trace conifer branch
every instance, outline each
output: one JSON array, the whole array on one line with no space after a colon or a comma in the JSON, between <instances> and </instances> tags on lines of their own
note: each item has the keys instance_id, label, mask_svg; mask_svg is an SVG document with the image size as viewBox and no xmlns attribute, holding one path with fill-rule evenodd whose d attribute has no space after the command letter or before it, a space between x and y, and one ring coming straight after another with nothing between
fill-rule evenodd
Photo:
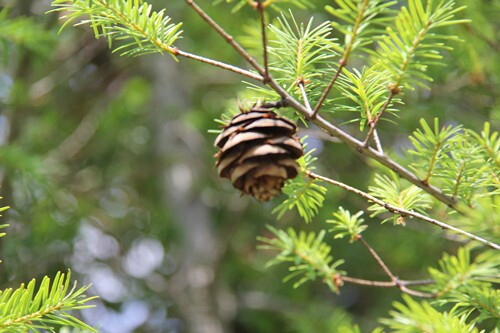
<instances>
[{"instance_id":1,"label":"conifer branch","mask_svg":"<svg viewBox=\"0 0 500 333\"><path fill-rule=\"evenodd\" d=\"M316 106L312 115L312 119L314 119L319 111L343 69L347 65L347 61L351 53L355 41L366 10L368 4L368 0L363 0L357 16L355 20L354 25L351 32L346 44L340 60L339 61L339 66L332 78L323 92Z\"/></svg>"},{"instance_id":2,"label":"conifer branch","mask_svg":"<svg viewBox=\"0 0 500 333\"><path fill-rule=\"evenodd\" d=\"M387 34L379 40L379 47L377 51L370 51L391 73L392 81L388 88L389 94L384 106L369 124L370 128L364 141L365 146L369 143L374 130L395 96L399 94L404 87L412 89L411 82L425 86L422 82L415 80L412 76L421 80L431 81L433 79L421 72L426 71L430 59L443 59L440 54L429 55L426 49L430 47L445 49L450 48L439 43L426 43L428 39L455 39L454 37L441 35L436 33L429 33L433 29L441 26L469 22L465 20L452 20L455 13L463 9L465 7L453 8L454 1L442 1L434 8L432 1L428 1L425 9L420 1L413 1L408 4L409 8L403 7L395 19L395 30L387 26Z\"/></svg>"},{"instance_id":3,"label":"conifer branch","mask_svg":"<svg viewBox=\"0 0 500 333\"><path fill-rule=\"evenodd\" d=\"M437 220L416 212L400 208L385 202L367 193L343 183L337 181L327 177L319 175L310 171L306 171L305 173L309 178L320 180L325 182L342 188L353 193L357 194L370 201L384 208L390 213L399 215L403 218L408 216L412 216L426 222L436 225L443 229L451 231L473 240L475 240L484 244L493 249L500 250L500 245L487 240L470 233Z\"/></svg>"},{"instance_id":4,"label":"conifer branch","mask_svg":"<svg viewBox=\"0 0 500 333\"><path fill-rule=\"evenodd\" d=\"M330 135L338 138L343 142L361 154L374 159L391 170L395 172L401 177L411 182L451 208L460 211L455 200L443 193L441 189L423 182L414 174L388 157L383 153L369 147L335 125L318 115L312 118L312 113L292 96L270 75L267 84L290 106L307 119L311 119L315 125L322 129ZM258 73L264 76L265 72L264 68L238 43L200 7L192 0L186 0L186 3L192 7L198 14L203 19L227 41L242 57L256 69Z\"/></svg>"},{"instance_id":5,"label":"conifer branch","mask_svg":"<svg viewBox=\"0 0 500 333\"><path fill-rule=\"evenodd\" d=\"M14 332L39 331L36 329L43 328L53 332L53 325L61 326L65 325L91 332L97 331L70 314L69 311L88 308L93 306L86 303L97 297L88 297L83 293L91 286L85 286L77 289L76 282L72 283L69 270L67 274L58 272L52 281L48 276L44 277L39 286L36 289L36 282L34 279L26 285L22 284L16 289L8 288L4 290L0 291L0 301L2 305L0 312L0 331L4 332Z\"/></svg>"}]
</instances>

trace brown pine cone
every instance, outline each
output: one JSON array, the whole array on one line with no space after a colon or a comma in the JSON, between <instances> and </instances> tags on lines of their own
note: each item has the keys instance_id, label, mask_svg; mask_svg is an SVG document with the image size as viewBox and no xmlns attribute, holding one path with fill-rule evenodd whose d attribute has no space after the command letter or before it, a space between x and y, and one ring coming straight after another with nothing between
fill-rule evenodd
<instances>
[{"instance_id":1,"label":"brown pine cone","mask_svg":"<svg viewBox=\"0 0 500 333\"><path fill-rule=\"evenodd\" d=\"M303 155L303 147L295 135L297 127L291 120L281 117L269 109L255 106L252 110L238 114L224 128L222 132L215 140L215 145L221 149L216 155L218 159L216 163L218 170L219 176L230 179L234 187L241 190L243 194L250 194L260 201L267 201L281 193L285 180L297 177L300 168L295 160Z\"/></svg>"}]
</instances>

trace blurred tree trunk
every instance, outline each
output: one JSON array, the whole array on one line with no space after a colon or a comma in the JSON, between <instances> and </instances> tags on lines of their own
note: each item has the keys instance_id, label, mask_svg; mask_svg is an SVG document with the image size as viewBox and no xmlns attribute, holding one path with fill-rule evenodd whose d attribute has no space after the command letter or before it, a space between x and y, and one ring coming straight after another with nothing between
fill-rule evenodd
<instances>
[{"instance_id":1,"label":"blurred tree trunk","mask_svg":"<svg viewBox=\"0 0 500 333\"><path fill-rule=\"evenodd\" d=\"M173 214L183 238L179 241L175 256L178 262L178 268L169 281L169 293L181 313L187 326L187 332L196 333L222 333L227 332L218 312L215 284L216 268L222 254L222 246L215 233L209 209L200 201L200 193L194 193L191 186L204 181L196 178L205 173L206 164L203 160L204 138L197 130L182 121L183 115L190 107L190 96L186 91L184 78L185 72L175 63L164 57L154 57L152 62L147 59L146 63L153 78L154 104L155 113L153 117L155 129L155 143L158 156L165 161L162 180L165 204Z\"/></svg>"}]
</instances>

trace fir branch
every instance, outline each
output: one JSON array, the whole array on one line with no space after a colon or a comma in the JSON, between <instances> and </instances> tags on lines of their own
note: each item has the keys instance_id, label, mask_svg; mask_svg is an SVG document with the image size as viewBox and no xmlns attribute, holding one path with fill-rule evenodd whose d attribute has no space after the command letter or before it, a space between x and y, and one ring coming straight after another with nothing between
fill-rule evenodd
<instances>
[{"instance_id":1,"label":"fir branch","mask_svg":"<svg viewBox=\"0 0 500 333\"><path fill-rule=\"evenodd\" d=\"M328 231L335 232L334 238L341 238L349 234L351 242L356 241L360 242L367 250L390 279L390 282L385 282L367 280L347 277L348 276L335 276L333 280L340 280L354 283L384 287L397 287L403 292L416 296L430 298L434 297L434 294L412 290L407 287L408 283L400 281L398 277L394 275L378 254L364 239L361 234L368 227L362 223L365 221L359 217L364 213L361 211L353 215L352 215L346 210L339 206L339 211L333 214L335 219L326 221L334 225L334 227Z\"/></svg>"},{"instance_id":2,"label":"fir branch","mask_svg":"<svg viewBox=\"0 0 500 333\"><path fill-rule=\"evenodd\" d=\"M69 311L87 308L93 306L85 304L96 297L85 297L84 292L90 287L87 286L77 289L76 284L71 282L71 276L70 272L65 274L58 272L51 283L51 279L45 276L36 292L35 288L36 282L34 279L26 286L23 284L18 288L14 290L10 288L4 290L0 292L0 325L0 330L16 331L38 331L39 328L54 332L53 325L57 325L70 326L87 330L92 332L96 332L93 328L82 322L68 313Z\"/></svg>"},{"instance_id":3,"label":"fir branch","mask_svg":"<svg viewBox=\"0 0 500 333\"><path fill-rule=\"evenodd\" d=\"M275 40L270 40L270 46L269 51L274 57L275 61L269 65L276 74L275 77L278 82L284 86L289 87L290 91L297 86L299 82L307 83L309 91L313 93L318 90L313 88L320 86L324 71L329 71L328 65L336 54L335 50L337 46L334 39L330 36L332 29L328 21L321 23L317 27L313 27L313 18L306 25L298 23L292 13L288 19L283 15L278 19L278 25L270 25L270 30L276 38Z\"/></svg>"},{"instance_id":4,"label":"fir branch","mask_svg":"<svg viewBox=\"0 0 500 333\"><path fill-rule=\"evenodd\" d=\"M314 113L312 109L311 108L310 104L305 87L305 84L303 80L302 80L298 82L298 86L301 92L302 97L304 102L305 107L307 108L310 113L314 116Z\"/></svg>"},{"instance_id":5,"label":"fir branch","mask_svg":"<svg viewBox=\"0 0 500 333\"><path fill-rule=\"evenodd\" d=\"M378 133L376 129L375 129L373 133L373 137L375 144L375 145L377 149L380 153L384 153L380 139L378 135Z\"/></svg>"},{"instance_id":6,"label":"fir branch","mask_svg":"<svg viewBox=\"0 0 500 333\"><path fill-rule=\"evenodd\" d=\"M335 73L320 97L310 117L311 119L315 119L317 115L317 114L323 105L328 95L333 87L339 76L345 66L345 64L341 62L338 67Z\"/></svg>"},{"instance_id":7,"label":"fir branch","mask_svg":"<svg viewBox=\"0 0 500 333\"><path fill-rule=\"evenodd\" d=\"M365 146L360 142L328 121L318 116L314 121L314 123L332 135L337 137L347 144L361 153L378 161L396 172L402 177L413 183L454 209L458 209L454 200L446 195L439 189L424 183L413 174L401 166L390 159L384 154ZM245 59L254 67L261 76L265 76L265 69L258 64L252 56L244 49L222 28L192 0L186 0L189 5L206 21ZM279 96L286 100L288 104L305 117L309 119L311 115L310 111L289 94L277 81L270 77L268 84ZM58 5L63 6L64 0L55 0ZM75 19L78 13L73 13ZM55 10L62 10L61 7ZM135 7L134 11L139 10ZM100 2L105 0L96 0ZM156 17L160 17L158 13Z\"/></svg>"},{"instance_id":8,"label":"fir branch","mask_svg":"<svg viewBox=\"0 0 500 333\"><path fill-rule=\"evenodd\" d=\"M398 287L401 291L410 295L425 298L433 298L437 295L430 293L422 292L410 289L404 284L399 281L398 277L394 275L378 254L362 237L361 234L358 234L357 240L367 249L371 256L375 259L377 263L392 281L396 287Z\"/></svg>"},{"instance_id":9,"label":"fir branch","mask_svg":"<svg viewBox=\"0 0 500 333\"><path fill-rule=\"evenodd\" d=\"M330 287L331 291L338 292L340 287L345 282L362 285L390 288L397 287L403 292L418 297L434 297L433 294L413 290L408 288L411 284L412 286L432 284L431 280L408 281L400 280L391 273L387 267L373 249L368 245L369 252L375 257L377 261L391 276L391 281L378 281L355 278L346 275L346 273L337 269L344 261L340 260L333 261L331 254L331 247L324 242L325 231L322 231L317 234L313 232L307 233L303 231L298 233L290 227L285 231L268 226L268 229L274 234L275 238L268 238L260 237L257 239L263 243L258 248L279 251L279 254L269 261L267 267L283 263L290 264L289 269L290 273L284 279L285 282L295 278L299 279L294 285L295 288L308 281L313 281L319 278Z\"/></svg>"},{"instance_id":10,"label":"fir branch","mask_svg":"<svg viewBox=\"0 0 500 333\"><path fill-rule=\"evenodd\" d=\"M440 127L439 122L436 118L432 129L424 120L420 120L422 129L416 130L410 138L414 148L408 151L412 158L410 167L416 171L425 170L421 174L424 181L428 183L432 182L440 187L455 200L463 201L470 207L474 207L478 198L495 195L500 193L500 169L496 165L494 156L500 149L500 144L497 148L485 146L486 142L484 138L470 130L452 126ZM491 137L498 135L494 132Z\"/></svg>"},{"instance_id":11,"label":"fir branch","mask_svg":"<svg viewBox=\"0 0 500 333\"><path fill-rule=\"evenodd\" d=\"M332 78L323 92L312 114L313 119L317 114L344 68L347 64L352 52L357 48L363 48L368 44L372 42L371 36L378 30L369 28L376 24L379 24L385 20L383 15L387 8L395 4L395 1L390 1L385 3L379 0L361 0L356 4L350 0L335 0L339 8L334 8L330 6L326 6L326 10L337 18L346 22L344 26L335 21L331 24L345 36L345 43L342 49L341 57L336 71Z\"/></svg>"},{"instance_id":12,"label":"fir branch","mask_svg":"<svg viewBox=\"0 0 500 333\"><path fill-rule=\"evenodd\" d=\"M285 231L276 229L268 225L268 229L277 237L272 239L261 237L257 239L263 243L259 248L264 249L276 250L281 252L275 258L268 262L268 266L284 263L291 263L289 269L290 273L284 278L285 282L298 277L298 281L293 284L295 288L308 281L313 281L318 277L322 278L332 291L338 292L338 286L329 278L341 273L337 268L345 261L339 260L334 261L330 253L332 248L323 241L325 236L326 232L322 231L317 234L313 232L307 233L303 231L297 233L291 227Z\"/></svg>"},{"instance_id":13,"label":"fir branch","mask_svg":"<svg viewBox=\"0 0 500 333\"><path fill-rule=\"evenodd\" d=\"M281 5L293 5L297 7L302 9L313 8L314 6L312 2L308 0L258 0L262 3L261 7L265 9L269 7L279 11L281 9ZM249 5L250 7L255 8L257 0L225 0L225 2L230 3L237 2L235 6L233 7L232 12L236 12L243 8L245 5ZM213 3L218 4L223 0L217 0Z\"/></svg>"},{"instance_id":14,"label":"fir branch","mask_svg":"<svg viewBox=\"0 0 500 333\"><path fill-rule=\"evenodd\" d=\"M429 272L436 284L430 289L434 292L441 298L441 302L445 303L447 295L455 291L460 292L462 287L470 287L474 286L479 287L490 286L491 283L498 283L500 280L497 274L500 263L500 255L496 252L490 251L484 252L473 260L472 260L470 247L463 247L458 250L457 255L450 255L445 253L439 262L438 268L429 268Z\"/></svg>"},{"instance_id":15,"label":"fir branch","mask_svg":"<svg viewBox=\"0 0 500 333\"><path fill-rule=\"evenodd\" d=\"M409 186L403 186L395 174L391 173L391 176L376 174L374 181L375 184L368 187L369 193L371 195L378 198L387 204L393 205L402 209L424 213L426 210L431 208L431 202L430 197L419 188L413 185ZM379 215L387 211L385 208L376 204L369 207L368 210L373 211L371 217ZM392 218L396 224L405 224L404 216L397 217L395 214ZM381 221L383 223L391 219L390 217Z\"/></svg>"},{"instance_id":16,"label":"fir branch","mask_svg":"<svg viewBox=\"0 0 500 333\"><path fill-rule=\"evenodd\" d=\"M349 211L344 209L343 207L339 207L338 211L332 214L335 219L330 219L325 222L334 225L329 231L333 233L335 239L339 238L343 238L345 236L350 236L350 242L356 241L358 237L367 227L364 223L364 219L360 217L363 213L363 211L360 211L353 215Z\"/></svg>"},{"instance_id":17,"label":"fir branch","mask_svg":"<svg viewBox=\"0 0 500 333\"><path fill-rule=\"evenodd\" d=\"M375 63L381 63L391 74L391 83L388 87L389 91L386 104L369 124L370 128L364 141L367 146L376 126L390 104L393 98L401 92L403 88L412 89L414 84L427 88L425 82L433 79L424 73L429 65L434 65L436 60L443 59L438 50L450 50L450 47L442 43L443 40L459 40L454 36L449 36L433 32L438 27L468 22L467 20L453 20L454 15L465 7L454 8L454 0L442 1L434 7L432 1L428 1L425 9L422 0L410 0L407 7L403 6L400 10L394 22L394 29L388 26L386 34L378 40L378 50L369 52L373 55Z\"/></svg>"},{"instance_id":18,"label":"fir branch","mask_svg":"<svg viewBox=\"0 0 500 333\"><path fill-rule=\"evenodd\" d=\"M157 52L161 53L166 52L170 54L176 59L173 43L180 38L182 31L180 30L182 23L175 24L171 23L171 18L165 15L165 9L158 12L152 10L152 6L145 2L139 2L131 0L53 0L52 5L57 8L52 11L64 12L63 18L67 19L63 27L86 15L89 19L83 19L75 25L88 24L94 29L95 38L106 37L111 48L114 41L125 41L112 52L119 52L123 55L129 55L134 56Z\"/></svg>"},{"instance_id":19,"label":"fir branch","mask_svg":"<svg viewBox=\"0 0 500 333\"><path fill-rule=\"evenodd\" d=\"M338 275L333 277L334 280L341 280L341 281L359 285L388 288L397 287L396 283L393 281L383 281L369 280L357 278L352 277L344 275ZM426 280L399 280L399 285L409 286L413 286L426 285L433 284L435 281L428 279Z\"/></svg>"},{"instance_id":20,"label":"fir branch","mask_svg":"<svg viewBox=\"0 0 500 333\"><path fill-rule=\"evenodd\" d=\"M359 118L354 120L359 121L361 131L363 131L366 124L370 124L376 116L384 108L388 107L385 97L387 86L390 82L386 71L379 65L375 65L368 68L365 67L361 72L356 69L350 71L345 69L340 77L338 85L343 97L348 100L355 103L354 107L351 106L347 107L340 105L336 105L336 108L340 110L344 109L351 111L359 112ZM388 109L392 112L397 111L394 109ZM399 100L394 102L400 102Z\"/></svg>"},{"instance_id":21,"label":"fir branch","mask_svg":"<svg viewBox=\"0 0 500 333\"><path fill-rule=\"evenodd\" d=\"M487 162L494 164L497 168L497 173L500 168L500 137L498 132L491 132L490 127L490 123L486 121L480 135L473 132L471 133L478 143L483 146L486 152L486 157Z\"/></svg>"},{"instance_id":22,"label":"fir branch","mask_svg":"<svg viewBox=\"0 0 500 333\"><path fill-rule=\"evenodd\" d=\"M394 303L394 310L390 311L391 318L383 318L380 322L390 328L392 332L443 332L466 333L479 333L478 329L474 327L473 323L466 323L465 318L458 316L454 310L447 312L441 312L437 310L429 303L425 301L419 302L408 296L402 296L405 303L397 302Z\"/></svg>"},{"instance_id":23,"label":"fir branch","mask_svg":"<svg viewBox=\"0 0 500 333\"><path fill-rule=\"evenodd\" d=\"M457 134L462 129L459 127L451 127L453 126L440 127L438 118L434 118L434 127L432 129L423 118L420 122L422 129L417 129L409 138L415 149L409 151L410 154L420 159L419 163L414 163L410 166L415 170L426 170L424 175L422 176L423 182L430 183L430 179L434 175L445 152L444 146L449 139Z\"/></svg>"},{"instance_id":24,"label":"fir branch","mask_svg":"<svg viewBox=\"0 0 500 333\"><path fill-rule=\"evenodd\" d=\"M322 117L318 115L311 121L316 125L332 136L336 137L353 149L362 154L377 161L391 170L395 172L401 177L416 185L439 200L455 210L459 210L455 200L443 193L443 191L436 187L422 182L417 176L394 161L384 154L367 146L352 136ZM264 77L265 71L247 51L237 43L231 35L230 35L207 14L192 0L185 1L215 30L248 62ZM307 119L311 119L312 115L306 107L299 102L271 76L269 80L268 84L286 103L300 114Z\"/></svg>"},{"instance_id":25,"label":"fir branch","mask_svg":"<svg viewBox=\"0 0 500 333\"><path fill-rule=\"evenodd\" d=\"M493 249L500 250L500 245L494 243L470 233L442 222L419 213L401 208L387 203L369 194L345 184L323 176L314 173L307 170L306 175L311 178L320 180L333 185L338 186L344 189L359 195L365 198L369 201L371 201L387 210L389 212L400 216L403 218L407 216L412 216L426 222L436 225L443 229L451 231L470 239L475 240Z\"/></svg>"},{"instance_id":26,"label":"fir branch","mask_svg":"<svg viewBox=\"0 0 500 333\"><path fill-rule=\"evenodd\" d=\"M375 117L368 122L369 128L369 129L365 138L363 142L364 146L368 146L369 143L375 130L376 126L381 118L385 113L388 109L392 102L395 96L400 92L398 88L397 88L391 84L389 90L390 88L390 92L388 97L384 103L380 110L375 116Z\"/></svg>"}]
</instances>

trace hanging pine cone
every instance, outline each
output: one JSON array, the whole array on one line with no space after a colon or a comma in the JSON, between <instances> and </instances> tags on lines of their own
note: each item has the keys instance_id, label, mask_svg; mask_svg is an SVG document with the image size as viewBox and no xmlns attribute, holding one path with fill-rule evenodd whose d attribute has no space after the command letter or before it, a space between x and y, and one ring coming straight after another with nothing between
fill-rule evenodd
<instances>
[{"instance_id":1,"label":"hanging pine cone","mask_svg":"<svg viewBox=\"0 0 500 333\"><path fill-rule=\"evenodd\" d=\"M303 155L303 148L295 135L297 128L293 122L276 114L269 109L255 106L252 110L238 114L224 128L222 132L215 140L215 145L221 149L215 156L219 158L216 164L220 178L229 178L235 188L241 190L243 194L250 194L260 201L267 201L281 193L285 180L297 177L300 168L295 160Z\"/></svg>"}]
</instances>

